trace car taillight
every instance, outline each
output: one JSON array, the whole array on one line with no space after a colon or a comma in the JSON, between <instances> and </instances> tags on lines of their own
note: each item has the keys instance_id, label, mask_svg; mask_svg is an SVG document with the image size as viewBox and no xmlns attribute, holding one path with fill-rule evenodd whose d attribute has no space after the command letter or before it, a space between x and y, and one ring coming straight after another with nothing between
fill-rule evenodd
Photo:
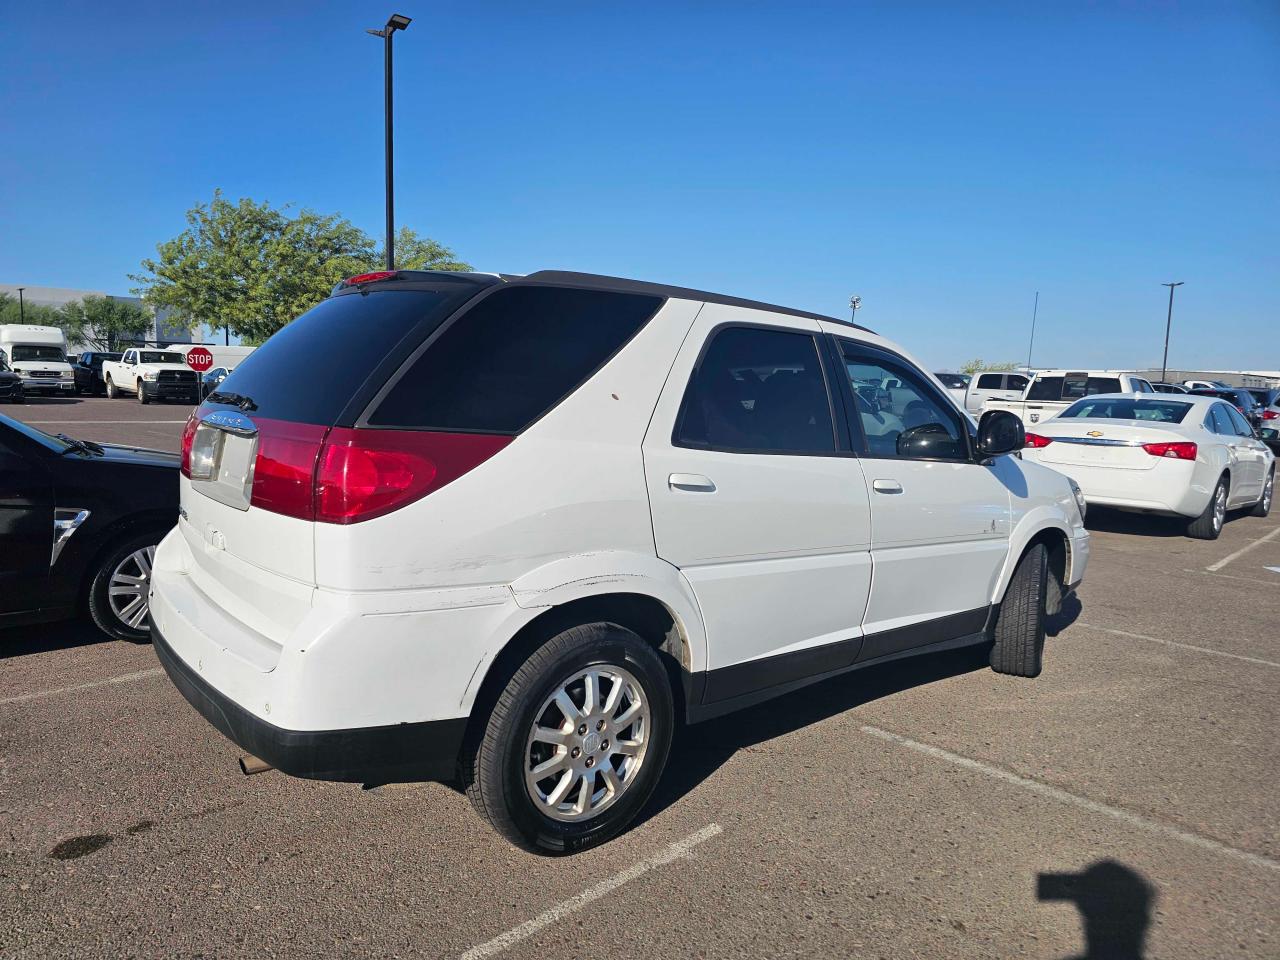
<instances>
[{"instance_id":1,"label":"car taillight","mask_svg":"<svg viewBox=\"0 0 1280 960\"><path fill-rule=\"evenodd\" d=\"M189 479L191 475L190 470L190 457L193 440L199 421L197 414L198 410L193 410L189 416L184 427L181 443L181 473Z\"/></svg>"},{"instance_id":2,"label":"car taillight","mask_svg":"<svg viewBox=\"0 0 1280 960\"><path fill-rule=\"evenodd\" d=\"M1047 437L1033 433L1027 432L1025 435L1025 448L1037 449L1046 447L1053 442L1052 438Z\"/></svg>"},{"instance_id":3,"label":"car taillight","mask_svg":"<svg viewBox=\"0 0 1280 960\"><path fill-rule=\"evenodd\" d=\"M385 270L364 273L347 278L343 283L347 286L353 286L395 278L397 275L397 271L391 271Z\"/></svg>"},{"instance_id":4,"label":"car taillight","mask_svg":"<svg viewBox=\"0 0 1280 960\"><path fill-rule=\"evenodd\" d=\"M1273 420L1280 418L1280 414L1273 410L1265 410L1262 414L1262 420Z\"/></svg>"},{"instance_id":5,"label":"car taillight","mask_svg":"<svg viewBox=\"0 0 1280 960\"><path fill-rule=\"evenodd\" d=\"M507 436L415 431L333 428L325 441L316 474L316 521L350 524L386 514L443 487L493 456L513 440Z\"/></svg>"},{"instance_id":6,"label":"car taillight","mask_svg":"<svg viewBox=\"0 0 1280 960\"><path fill-rule=\"evenodd\" d=\"M310 520L315 516L314 491L315 471L327 427L267 419L255 419L258 430L257 449L250 501L252 506L289 516Z\"/></svg>"},{"instance_id":7,"label":"car taillight","mask_svg":"<svg viewBox=\"0 0 1280 960\"><path fill-rule=\"evenodd\" d=\"M1156 442L1142 445L1144 450L1149 454L1156 457L1171 458L1192 461L1196 460L1198 449L1197 444L1193 442Z\"/></svg>"}]
</instances>

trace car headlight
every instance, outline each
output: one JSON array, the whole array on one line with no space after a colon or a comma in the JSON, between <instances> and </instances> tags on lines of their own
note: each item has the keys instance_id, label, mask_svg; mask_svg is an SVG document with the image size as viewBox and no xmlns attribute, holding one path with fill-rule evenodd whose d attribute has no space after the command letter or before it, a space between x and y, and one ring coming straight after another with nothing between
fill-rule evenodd
<instances>
[{"instance_id":1,"label":"car headlight","mask_svg":"<svg viewBox=\"0 0 1280 960\"><path fill-rule=\"evenodd\" d=\"M1080 486L1074 479L1068 478L1069 483L1077 505L1082 522L1087 514L1087 503L1084 497Z\"/></svg>"},{"instance_id":2,"label":"car headlight","mask_svg":"<svg viewBox=\"0 0 1280 960\"><path fill-rule=\"evenodd\" d=\"M60 374L61 379L68 380L74 379L74 371L69 370L67 371L62 371Z\"/></svg>"},{"instance_id":3,"label":"car headlight","mask_svg":"<svg viewBox=\"0 0 1280 960\"><path fill-rule=\"evenodd\" d=\"M153 381L157 380L158 374L156 371L144 371L141 376L142 379L146 381Z\"/></svg>"}]
</instances>

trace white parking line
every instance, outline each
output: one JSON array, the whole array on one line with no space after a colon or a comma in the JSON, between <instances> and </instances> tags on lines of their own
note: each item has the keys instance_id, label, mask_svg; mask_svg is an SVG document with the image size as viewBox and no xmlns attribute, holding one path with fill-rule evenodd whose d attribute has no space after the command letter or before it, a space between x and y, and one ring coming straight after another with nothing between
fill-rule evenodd
<instances>
[{"instance_id":1,"label":"white parking line","mask_svg":"<svg viewBox=\"0 0 1280 960\"><path fill-rule=\"evenodd\" d=\"M1280 526L1266 535L1250 543L1219 561L1207 567L1206 570L1210 572L1216 572L1241 556L1280 535Z\"/></svg>"},{"instance_id":2,"label":"white parking line","mask_svg":"<svg viewBox=\"0 0 1280 960\"><path fill-rule=\"evenodd\" d=\"M1268 660L1246 656L1155 637L1110 628L1106 628L1081 622L1077 625L1085 628L1118 636L1146 641L1191 651L1213 655L1271 667L1280 668L1280 663Z\"/></svg>"},{"instance_id":3,"label":"white parking line","mask_svg":"<svg viewBox=\"0 0 1280 960\"><path fill-rule=\"evenodd\" d=\"M113 424L117 425L126 424L185 424L187 420L72 420L48 420L40 421L36 420L22 421L32 425L46 425Z\"/></svg>"},{"instance_id":4,"label":"white parking line","mask_svg":"<svg viewBox=\"0 0 1280 960\"><path fill-rule=\"evenodd\" d=\"M0 699L0 705L6 705L31 701L59 695L81 691L109 685L125 683L149 678L161 675L165 672L161 666L140 671L74 686L65 687L19 695Z\"/></svg>"},{"instance_id":5,"label":"white parking line","mask_svg":"<svg viewBox=\"0 0 1280 960\"><path fill-rule=\"evenodd\" d=\"M1209 838L1071 793L1044 783L1017 775L995 766L936 747L918 742L874 726L865 725L860 728L865 733L896 744L916 752L1018 787L1032 793L1111 818L1145 831L1170 838L1235 859L1256 867L1280 871L1280 861L1238 849Z\"/></svg>"},{"instance_id":6,"label":"white parking line","mask_svg":"<svg viewBox=\"0 0 1280 960\"><path fill-rule=\"evenodd\" d=\"M656 868L664 866L689 855L692 848L722 833L721 825L712 823L683 839L670 845L663 851L632 866L565 901L552 907L538 916L484 943L467 950L462 956L462 960L480 960L500 953L517 943L532 936L545 927L579 910L631 881Z\"/></svg>"}]
</instances>

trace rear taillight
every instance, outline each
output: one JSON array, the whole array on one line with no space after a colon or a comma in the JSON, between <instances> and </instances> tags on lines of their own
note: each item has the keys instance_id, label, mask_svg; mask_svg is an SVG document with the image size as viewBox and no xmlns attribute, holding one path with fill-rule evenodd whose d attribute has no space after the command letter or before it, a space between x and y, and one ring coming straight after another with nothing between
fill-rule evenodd
<instances>
[{"instance_id":1,"label":"rear taillight","mask_svg":"<svg viewBox=\"0 0 1280 960\"><path fill-rule=\"evenodd\" d=\"M190 479L190 459L193 440L199 421L197 414L198 409L192 411L187 420L183 431L181 443L181 473Z\"/></svg>"},{"instance_id":2,"label":"rear taillight","mask_svg":"<svg viewBox=\"0 0 1280 960\"><path fill-rule=\"evenodd\" d=\"M1198 449L1197 444L1193 442L1159 442L1142 444L1143 449L1149 454L1156 457L1169 458L1192 461L1196 460Z\"/></svg>"},{"instance_id":3,"label":"rear taillight","mask_svg":"<svg viewBox=\"0 0 1280 960\"><path fill-rule=\"evenodd\" d=\"M292 517L346 525L385 515L442 487L483 463L512 441L512 437L415 431L333 428L265 419L255 420L259 433L250 505Z\"/></svg>"},{"instance_id":4,"label":"rear taillight","mask_svg":"<svg viewBox=\"0 0 1280 960\"><path fill-rule=\"evenodd\" d=\"M1052 438L1047 437L1033 433L1027 432L1025 435L1025 448L1037 449L1046 447L1053 442Z\"/></svg>"},{"instance_id":5,"label":"rear taillight","mask_svg":"<svg viewBox=\"0 0 1280 960\"><path fill-rule=\"evenodd\" d=\"M504 436L431 432L333 428L326 439L316 474L316 520L347 525L387 514L442 487L483 463L511 442L512 437Z\"/></svg>"},{"instance_id":6,"label":"rear taillight","mask_svg":"<svg viewBox=\"0 0 1280 960\"><path fill-rule=\"evenodd\" d=\"M1262 420L1273 420L1280 418L1280 414L1273 410L1265 410L1262 414Z\"/></svg>"},{"instance_id":7,"label":"rear taillight","mask_svg":"<svg viewBox=\"0 0 1280 960\"><path fill-rule=\"evenodd\" d=\"M250 502L252 506L289 516L310 520L314 518L314 479L316 466L327 428L322 426L259 418L255 423L258 429L258 445L254 469Z\"/></svg>"}]
</instances>

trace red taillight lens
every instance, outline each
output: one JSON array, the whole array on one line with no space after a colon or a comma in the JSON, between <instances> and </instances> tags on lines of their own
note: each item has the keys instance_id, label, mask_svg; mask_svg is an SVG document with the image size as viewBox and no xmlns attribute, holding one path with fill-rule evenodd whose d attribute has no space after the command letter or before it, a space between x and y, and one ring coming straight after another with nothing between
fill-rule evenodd
<instances>
[{"instance_id":1,"label":"red taillight lens","mask_svg":"<svg viewBox=\"0 0 1280 960\"><path fill-rule=\"evenodd\" d=\"M285 515L310 520L315 518L314 483L316 466L327 427L267 419L255 419L259 431L250 505Z\"/></svg>"},{"instance_id":2,"label":"red taillight lens","mask_svg":"<svg viewBox=\"0 0 1280 960\"><path fill-rule=\"evenodd\" d=\"M1197 444L1193 442L1159 442L1143 444L1143 449L1152 456L1192 461L1196 460L1198 449Z\"/></svg>"},{"instance_id":3,"label":"red taillight lens","mask_svg":"<svg viewBox=\"0 0 1280 960\"><path fill-rule=\"evenodd\" d=\"M1025 448L1037 449L1046 447L1053 442L1052 438L1047 437L1033 433L1027 431L1026 436Z\"/></svg>"},{"instance_id":4,"label":"red taillight lens","mask_svg":"<svg viewBox=\"0 0 1280 960\"><path fill-rule=\"evenodd\" d=\"M1273 420L1280 418L1280 414L1273 410L1265 410L1262 414L1262 420Z\"/></svg>"},{"instance_id":5,"label":"red taillight lens","mask_svg":"<svg viewBox=\"0 0 1280 960\"><path fill-rule=\"evenodd\" d=\"M345 281L346 286L351 286L384 280L396 277L398 271L375 271L352 276Z\"/></svg>"},{"instance_id":6,"label":"red taillight lens","mask_svg":"<svg viewBox=\"0 0 1280 960\"><path fill-rule=\"evenodd\" d=\"M191 412L184 427L181 443L181 473L189 479L190 475L190 457L193 440L199 421L196 409Z\"/></svg>"}]
</instances>

